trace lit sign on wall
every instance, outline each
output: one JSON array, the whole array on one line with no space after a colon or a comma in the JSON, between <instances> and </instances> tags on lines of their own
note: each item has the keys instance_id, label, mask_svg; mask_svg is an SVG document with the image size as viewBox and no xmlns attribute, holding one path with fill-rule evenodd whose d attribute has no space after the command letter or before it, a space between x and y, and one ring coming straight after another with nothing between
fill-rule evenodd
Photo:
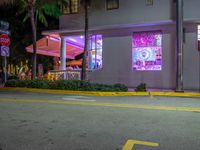
<instances>
[{"instance_id":1,"label":"lit sign on wall","mask_svg":"<svg viewBox=\"0 0 200 150\"><path fill-rule=\"evenodd\" d=\"M132 58L133 56L132 61L133 59L132 68L135 70L161 70L162 68L162 36L161 32L157 31L153 32L142 32L134 33L133 35L133 39Z\"/></svg>"}]
</instances>

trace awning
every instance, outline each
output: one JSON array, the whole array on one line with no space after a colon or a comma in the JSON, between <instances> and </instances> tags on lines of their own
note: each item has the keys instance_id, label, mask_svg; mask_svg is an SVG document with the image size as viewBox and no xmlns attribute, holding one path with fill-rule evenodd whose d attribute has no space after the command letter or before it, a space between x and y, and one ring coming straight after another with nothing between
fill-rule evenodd
<instances>
[{"instance_id":1,"label":"awning","mask_svg":"<svg viewBox=\"0 0 200 150\"><path fill-rule=\"evenodd\" d=\"M60 39L59 37L47 36L37 41L37 54L60 57ZM84 47L83 49L83 45L79 42L79 43L74 39L77 37L69 37L71 38L66 38L66 57L69 59L75 59L75 55L76 56L80 54L83 53ZM33 45L29 45L26 49L27 52L33 53Z\"/></svg>"}]
</instances>

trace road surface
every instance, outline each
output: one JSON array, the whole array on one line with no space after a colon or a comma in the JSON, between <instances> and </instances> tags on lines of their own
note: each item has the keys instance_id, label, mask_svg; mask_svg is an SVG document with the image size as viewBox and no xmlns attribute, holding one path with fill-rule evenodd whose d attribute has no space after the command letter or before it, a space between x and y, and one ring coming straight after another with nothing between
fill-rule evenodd
<instances>
[{"instance_id":1,"label":"road surface","mask_svg":"<svg viewBox=\"0 0 200 150\"><path fill-rule=\"evenodd\" d=\"M47 94L16 91L0 91L0 150L200 150L200 98L162 97L154 97L150 96L142 97L99 97L53 94Z\"/></svg>"}]
</instances>

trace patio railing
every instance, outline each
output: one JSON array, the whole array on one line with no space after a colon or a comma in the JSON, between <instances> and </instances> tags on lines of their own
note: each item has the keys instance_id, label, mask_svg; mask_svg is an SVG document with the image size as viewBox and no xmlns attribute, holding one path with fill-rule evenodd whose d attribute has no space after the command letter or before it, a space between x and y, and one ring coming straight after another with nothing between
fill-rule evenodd
<instances>
[{"instance_id":1,"label":"patio railing","mask_svg":"<svg viewBox=\"0 0 200 150\"><path fill-rule=\"evenodd\" d=\"M48 72L48 76L47 79L50 80L63 80L64 78L64 76L66 76L66 80L80 80L81 78L81 70L52 70Z\"/></svg>"}]
</instances>

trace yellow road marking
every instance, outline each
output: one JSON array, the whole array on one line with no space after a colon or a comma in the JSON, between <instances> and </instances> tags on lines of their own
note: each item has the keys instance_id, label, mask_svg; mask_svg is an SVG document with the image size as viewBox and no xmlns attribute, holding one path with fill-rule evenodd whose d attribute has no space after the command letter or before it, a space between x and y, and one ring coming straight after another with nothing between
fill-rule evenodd
<instances>
[{"instance_id":1,"label":"yellow road marking","mask_svg":"<svg viewBox=\"0 0 200 150\"><path fill-rule=\"evenodd\" d=\"M133 140L128 140L124 146L122 150L133 150L135 144L136 145L142 145L152 147L157 147L160 145L157 143L143 141Z\"/></svg>"},{"instance_id":2,"label":"yellow road marking","mask_svg":"<svg viewBox=\"0 0 200 150\"><path fill-rule=\"evenodd\" d=\"M32 103L40 103L57 104L73 105L90 106L108 107L121 108L133 108L142 109L159 110L176 111L194 112L200 112L200 107L184 107L166 106L159 106L143 105L131 104L107 103L89 102L80 102L70 101L52 100L22 100L11 98L0 98L0 102L15 102Z\"/></svg>"}]
</instances>

